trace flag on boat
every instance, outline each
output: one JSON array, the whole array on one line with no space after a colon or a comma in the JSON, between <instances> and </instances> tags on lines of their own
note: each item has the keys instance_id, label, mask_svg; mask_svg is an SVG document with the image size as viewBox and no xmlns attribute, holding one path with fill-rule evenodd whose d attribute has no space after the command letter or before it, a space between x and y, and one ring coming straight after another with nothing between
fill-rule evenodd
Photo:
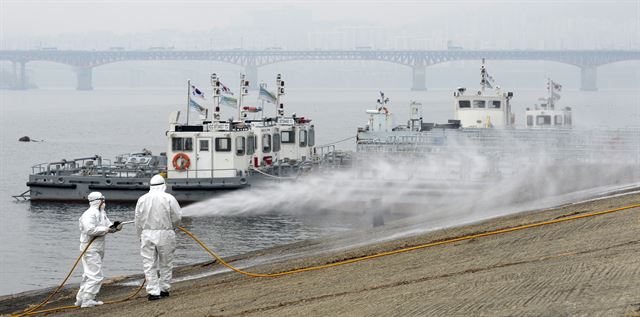
<instances>
[{"instance_id":1,"label":"flag on boat","mask_svg":"<svg viewBox=\"0 0 640 317\"><path fill-rule=\"evenodd\" d=\"M220 104L232 107L233 108L237 108L237 104L238 102L236 98L225 96L220 96Z\"/></svg>"},{"instance_id":2,"label":"flag on boat","mask_svg":"<svg viewBox=\"0 0 640 317\"><path fill-rule=\"evenodd\" d=\"M245 106L241 109L245 112L247 112L254 113L262 111L262 109L261 107Z\"/></svg>"},{"instance_id":3,"label":"flag on boat","mask_svg":"<svg viewBox=\"0 0 640 317\"><path fill-rule=\"evenodd\" d=\"M205 96L204 95L201 90L200 90L196 87L194 85L190 85L190 91L188 99L189 105L189 107L197 111L202 114L205 114L206 110L207 109L203 106L206 102Z\"/></svg>"},{"instance_id":4,"label":"flag on boat","mask_svg":"<svg viewBox=\"0 0 640 317\"><path fill-rule=\"evenodd\" d=\"M266 88L261 86L259 91L258 100L262 100L267 102L270 103L275 103L276 101L276 97L273 93L269 92Z\"/></svg>"},{"instance_id":5,"label":"flag on boat","mask_svg":"<svg viewBox=\"0 0 640 317\"><path fill-rule=\"evenodd\" d=\"M222 83L220 83L221 85L221 92L225 94L231 95L235 95L233 93L227 86Z\"/></svg>"}]
</instances>

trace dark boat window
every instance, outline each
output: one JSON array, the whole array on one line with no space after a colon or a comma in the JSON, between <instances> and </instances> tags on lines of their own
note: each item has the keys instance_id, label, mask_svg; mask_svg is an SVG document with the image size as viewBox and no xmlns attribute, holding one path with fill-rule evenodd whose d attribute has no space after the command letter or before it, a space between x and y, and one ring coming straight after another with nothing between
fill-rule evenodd
<instances>
[{"instance_id":1,"label":"dark boat window","mask_svg":"<svg viewBox=\"0 0 640 317\"><path fill-rule=\"evenodd\" d=\"M549 115L538 115L536 118L536 125L551 125L551 116Z\"/></svg>"},{"instance_id":2,"label":"dark boat window","mask_svg":"<svg viewBox=\"0 0 640 317\"><path fill-rule=\"evenodd\" d=\"M300 130L299 133L299 143L300 147L306 147L307 145L307 131L305 130Z\"/></svg>"},{"instance_id":3,"label":"dark boat window","mask_svg":"<svg viewBox=\"0 0 640 317\"><path fill-rule=\"evenodd\" d=\"M193 149L193 142L192 138L186 138L174 137L176 138L172 138L172 151L192 151Z\"/></svg>"},{"instance_id":4,"label":"dark boat window","mask_svg":"<svg viewBox=\"0 0 640 317\"><path fill-rule=\"evenodd\" d=\"M471 104L469 100L460 100L459 103L459 108L470 108L471 106Z\"/></svg>"},{"instance_id":5,"label":"dark boat window","mask_svg":"<svg viewBox=\"0 0 640 317\"><path fill-rule=\"evenodd\" d=\"M269 134L264 134L262 137L262 152L265 153L269 153L271 150L271 135Z\"/></svg>"},{"instance_id":6,"label":"dark boat window","mask_svg":"<svg viewBox=\"0 0 640 317\"><path fill-rule=\"evenodd\" d=\"M295 141L295 136L294 131L282 131L281 134L282 137L281 140L282 143L294 143Z\"/></svg>"},{"instance_id":7,"label":"dark boat window","mask_svg":"<svg viewBox=\"0 0 640 317\"><path fill-rule=\"evenodd\" d=\"M501 105L501 101L492 101L490 105L490 108L497 109L499 109Z\"/></svg>"},{"instance_id":8,"label":"dark boat window","mask_svg":"<svg viewBox=\"0 0 640 317\"><path fill-rule=\"evenodd\" d=\"M199 140L199 151L203 152L204 151L209 151L209 140Z\"/></svg>"},{"instance_id":9,"label":"dark boat window","mask_svg":"<svg viewBox=\"0 0 640 317\"><path fill-rule=\"evenodd\" d=\"M572 123L572 119L571 114L567 113L566 115L565 113L565 125L566 125L570 126Z\"/></svg>"},{"instance_id":10,"label":"dark boat window","mask_svg":"<svg viewBox=\"0 0 640 317\"><path fill-rule=\"evenodd\" d=\"M554 124L557 125L562 125L562 120L563 116L561 115L555 115L554 118Z\"/></svg>"},{"instance_id":11,"label":"dark boat window","mask_svg":"<svg viewBox=\"0 0 640 317\"><path fill-rule=\"evenodd\" d=\"M221 152L227 152L231 151L231 139L228 137L224 138L216 138L215 141L215 145L216 151Z\"/></svg>"},{"instance_id":12,"label":"dark boat window","mask_svg":"<svg viewBox=\"0 0 640 317\"><path fill-rule=\"evenodd\" d=\"M473 100L473 108L485 108L485 100Z\"/></svg>"},{"instance_id":13,"label":"dark boat window","mask_svg":"<svg viewBox=\"0 0 640 317\"><path fill-rule=\"evenodd\" d=\"M247 137L247 152L246 150L247 155L251 155L255 153L255 136L252 135Z\"/></svg>"},{"instance_id":14,"label":"dark boat window","mask_svg":"<svg viewBox=\"0 0 640 317\"><path fill-rule=\"evenodd\" d=\"M245 151L245 137L241 136L237 136L239 137L236 137L236 154L237 156L241 156L244 155Z\"/></svg>"},{"instance_id":15,"label":"dark boat window","mask_svg":"<svg viewBox=\"0 0 640 317\"><path fill-rule=\"evenodd\" d=\"M309 147L313 147L315 144L315 132L313 127L310 127L308 131L308 145Z\"/></svg>"},{"instance_id":16,"label":"dark boat window","mask_svg":"<svg viewBox=\"0 0 640 317\"><path fill-rule=\"evenodd\" d=\"M273 151L275 152L279 152L281 147L280 144L280 134L276 132L277 133L274 133L272 137L273 143Z\"/></svg>"}]
</instances>

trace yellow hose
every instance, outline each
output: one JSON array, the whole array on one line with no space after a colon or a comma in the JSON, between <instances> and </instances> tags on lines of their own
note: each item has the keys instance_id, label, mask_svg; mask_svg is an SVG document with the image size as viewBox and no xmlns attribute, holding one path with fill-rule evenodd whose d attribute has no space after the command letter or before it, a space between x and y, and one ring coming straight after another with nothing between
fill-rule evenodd
<instances>
[{"instance_id":1,"label":"yellow hose","mask_svg":"<svg viewBox=\"0 0 640 317\"><path fill-rule=\"evenodd\" d=\"M178 228L189 236L205 250L209 254L223 265L236 272L251 277L275 277L329 268L354 263L400 253L463 241L483 237L517 231L532 228L579 219L612 213L628 209L639 208L640 204L634 204L618 208L566 217L563 218L506 228L439 241L396 250L379 253L327 264L307 267L274 273L255 273L244 271L233 266L228 263L206 246L202 241L189 231L182 227ZM74 264L71 270L63 281L43 302L36 306L13 316L23 316L80 308L77 306L65 306L37 311L36 310L44 305L61 289L77 266L79 261L93 241L93 239L83 251ZM141 291L144 286L144 282L134 293L123 299L105 302L105 304L112 304L127 301L133 298Z\"/></svg>"},{"instance_id":2,"label":"yellow hose","mask_svg":"<svg viewBox=\"0 0 640 317\"><path fill-rule=\"evenodd\" d=\"M72 267L65 278L62 282L53 292L49 294L47 298L39 304L33 307L26 309L23 312L16 314L11 315L16 317L32 315L43 313L59 311L63 310L81 308L75 305L58 307L50 309L42 310L37 310L48 303L54 295L58 293L66 283L72 274L75 270L79 262L88 249L97 237L93 237L75 261ZM109 304L126 301L136 296L140 291L143 287L145 283L143 282L141 286L132 294L124 299L107 302L104 304Z\"/></svg>"}]
</instances>

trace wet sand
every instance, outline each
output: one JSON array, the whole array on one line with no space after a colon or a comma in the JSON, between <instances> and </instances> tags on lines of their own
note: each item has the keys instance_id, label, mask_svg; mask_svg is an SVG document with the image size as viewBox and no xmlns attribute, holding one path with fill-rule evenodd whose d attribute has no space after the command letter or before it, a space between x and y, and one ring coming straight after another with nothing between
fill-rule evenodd
<instances>
[{"instance_id":1,"label":"wet sand","mask_svg":"<svg viewBox=\"0 0 640 317\"><path fill-rule=\"evenodd\" d=\"M640 207L613 213L418 250L327 269L274 278L252 278L229 272L193 280L174 283L170 298L148 302L144 291L131 301L94 308L56 313L65 316L269 316L322 316L559 316L569 315L604 316L640 316ZM471 225L435 231L413 237L335 251L323 252L301 258L247 268L253 272L278 272L296 268L328 263L475 233L640 203L640 193L501 217ZM335 244L346 237L329 237L240 255L236 260L309 251L320 245ZM8 313L23 308L28 303L36 303L47 293L41 290L0 298L0 313ZM99 297L104 300L123 298L135 288L110 283L105 285ZM217 269L218 264L207 263L176 269L176 277ZM75 288L66 288L63 297L47 307L71 304ZM384 234L385 226L358 235Z\"/></svg>"}]
</instances>

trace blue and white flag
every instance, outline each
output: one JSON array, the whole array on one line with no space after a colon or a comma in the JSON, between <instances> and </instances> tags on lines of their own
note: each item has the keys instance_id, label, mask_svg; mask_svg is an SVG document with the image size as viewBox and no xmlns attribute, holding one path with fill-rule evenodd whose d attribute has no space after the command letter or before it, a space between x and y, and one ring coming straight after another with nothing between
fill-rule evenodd
<instances>
[{"instance_id":1,"label":"blue and white flag","mask_svg":"<svg viewBox=\"0 0 640 317\"><path fill-rule=\"evenodd\" d=\"M267 102L270 103L275 103L276 101L276 96L265 88L261 86L259 91L258 100L262 100Z\"/></svg>"},{"instance_id":2,"label":"blue and white flag","mask_svg":"<svg viewBox=\"0 0 640 317\"><path fill-rule=\"evenodd\" d=\"M190 85L189 102L189 107L197 111L202 114L205 114L206 110L206 109L203 105L205 104L206 100L204 94L198 88L193 85Z\"/></svg>"},{"instance_id":3,"label":"blue and white flag","mask_svg":"<svg viewBox=\"0 0 640 317\"><path fill-rule=\"evenodd\" d=\"M220 95L220 104L232 107L233 108L237 108L238 100L235 98L222 95L221 97Z\"/></svg>"}]
</instances>

